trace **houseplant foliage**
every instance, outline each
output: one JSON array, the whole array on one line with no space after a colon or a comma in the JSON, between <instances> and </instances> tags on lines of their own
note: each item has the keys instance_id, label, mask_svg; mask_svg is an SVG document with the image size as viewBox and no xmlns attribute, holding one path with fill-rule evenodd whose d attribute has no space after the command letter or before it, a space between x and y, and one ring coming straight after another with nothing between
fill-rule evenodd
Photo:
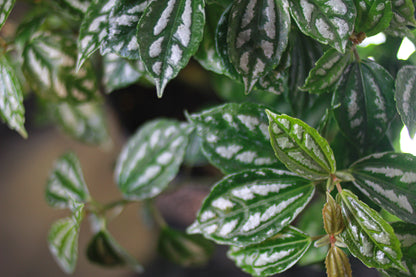
<instances>
[{"instance_id":1,"label":"houseplant foliage","mask_svg":"<svg viewBox=\"0 0 416 277\"><path fill-rule=\"evenodd\" d=\"M139 272L144 268L117 243L107 229L109 211L136 201L145 202L161 230L159 249L164 256L184 266L202 264L213 250L210 241L229 246L228 256L243 270L254 276L268 276L283 272L298 262L306 265L313 254L313 262L324 262L329 276L353 276L345 250L370 267L374 267L387 276L416 276L416 156L399 152L395 147L401 127L405 124L413 138L416 131L416 69L414 56L405 62L396 60L395 56L401 39L405 36L414 41L414 1L366 0L300 0L119 0L60 0L56 1L34 1L32 10L23 18L14 37L1 38L0 75L0 116L7 125L25 137L23 97L27 86L52 113L58 125L71 136L87 143L102 144L108 141L99 86L108 93L135 83L155 85L157 96L162 97L166 86L188 63L191 57L210 73L213 86L221 97L231 102L187 116L186 123L168 119L156 119L144 125L127 142L116 163L115 182L120 190L121 200L106 204L97 203L90 194L83 178L81 166L75 154L67 152L57 160L47 181L46 200L52 207L69 209L71 216L54 223L48 237L51 251L64 272L73 273L76 264L80 222L88 217L95 232L88 247L87 256L92 262L107 266L126 265ZM203 203L193 224L184 232L170 229L152 202L169 187L185 159L196 163L200 148L208 162L222 171L224 177L215 184ZM381 32L388 36L385 44L363 48L358 45L367 37ZM16 1L0 0L0 27L4 25ZM318 215L302 216L307 206L323 211ZM321 233L308 229L311 221L321 223Z\"/></svg>"}]
</instances>

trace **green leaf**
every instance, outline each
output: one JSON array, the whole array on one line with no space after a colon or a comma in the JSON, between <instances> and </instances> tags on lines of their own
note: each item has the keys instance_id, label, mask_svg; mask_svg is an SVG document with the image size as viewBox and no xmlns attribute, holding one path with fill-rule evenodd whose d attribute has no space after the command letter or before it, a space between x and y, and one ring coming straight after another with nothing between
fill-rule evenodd
<instances>
[{"instance_id":1,"label":"green leaf","mask_svg":"<svg viewBox=\"0 0 416 277\"><path fill-rule=\"evenodd\" d=\"M402 219L409 222L416 223L416 157L410 154L400 153L378 153L366 157L356 162L351 166L350 170L355 179L353 182L358 189L373 201L388 211Z\"/></svg>"},{"instance_id":2,"label":"green leaf","mask_svg":"<svg viewBox=\"0 0 416 277\"><path fill-rule=\"evenodd\" d=\"M169 80L173 79L188 62L191 56L198 50L199 44L203 36L203 30L205 22L204 0L169 0L166 4L166 0L154 0L147 7L137 27L137 36L139 39L139 48L141 57L149 73L154 79L156 84L158 97L162 97L164 89Z\"/></svg>"},{"instance_id":3,"label":"green leaf","mask_svg":"<svg viewBox=\"0 0 416 277\"><path fill-rule=\"evenodd\" d=\"M392 7L392 1L388 0L354 0L356 4L357 11L357 15L355 23L355 33L363 32L368 36L372 36L384 30L388 27L393 16Z\"/></svg>"},{"instance_id":4,"label":"green leaf","mask_svg":"<svg viewBox=\"0 0 416 277\"><path fill-rule=\"evenodd\" d=\"M190 129L188 125L172 120L156 120L148 123L139 129L124 147L118 158L115 173L115 178L119 188L126 199L140 200L153 197L157 195L168 186L169 182L176 176L183 159L188 140Z\"/></svg>"},{"instance_id":5,"label":"green leaf","mask_svg":"<svg viewBox=\"0 0 416 277\"><path fill-rule=\"evenodd\" d=\"M1 0L0 3L0 30L7 19L15 3L15 0Z\"/></svg>"},{"instance_id":6,"label":"green leaf","mask_svg":"<svg viewBox=\"0 0 416 277\"><path fill-rule=\"evenodd\" d=\"M325 262L328 277L341 277L339 276L348 277L352 277L352 272L350 264L348 258L345 253L341 249L336 246L331 246L331 247L328 252Z\"/></svg>"},{"instance_id":7,"label":"green leaf","mask_svg":"<svg viewBox=\"0 0 416 277\"><path fill-rule=\"evenodd\" d=\"M69 152L61 156L54 164L52 171L49 176L46 189L46 201L50 206L58 208L69 208L74 200L81 203L87 203L91 198L86 184L83 175L80 163L77 157L74 153Z\"/></svg>"},{"instance_id":8,"label":"green leaf","mask_svg":"<svg viewBox=\"0 0 416 277\"><path fill-rule=\"evenodd\" d=\"M195 130L190 134L189 139L188 146L187 146L184 158L184 164L188 166L199 166L208 164L208 162L205 156L202 151L202 139L199 135L198 137L196 130Z\"/></svg>"},{"instance_id":9,"label":"green leaf","mask_svg":"<svg viewBox=\"0 0 416 277\"><path fill-rule=\"evenodd\" d=\"M322 211L324 226L326 233L330 235L334 235L338 234L342 232L344 228L344 225L341 213L341 208L335 201L332 197L327 190L326 196L327 198L327 202L326 202ZM336 250L331 250L334 251Z\"/></svg>"},{"instance_id":10,"label":"green leaf","mask_svg":"<svg viewBox=\"0 0 416 277\"><path fill-rule=\"evenodd\" d=\"M389 35L400 37L406 36L410 38L415 36L407 26L416 26L416 21L414 15L415 8L412 0L405 0L403 1L392 1L392 9L393 15L389 27L383 32Z\"/></svg>"},{"instance_id":11,"label":"green leaf","mask_svg":"<svg viewBox=\"0 0 416 277\"><path fill-rule=\"evenodd\" d=\"M403 123L407 126L409 134L413 139L416 133L416 110L414 107L414 103L416 103L416 66L412 66L408 65L401 68L398 73L396 79L396 84L395 97L397 109L402 119Z\"/></svg>"},{"instance_id":12,"label":"green leaf","mask_svg":"<svg viewBox=\"0 0 416 277\"><path fill-rule=\"evenodd\" d=\"M76 55L76 47L71 36L67 36L63 33L55 34L45 33L40 36L33 38L25 47L23 51L23 71L28 82L35 92L49 101L62 101L75 103L86 102L97 97L97 85L96 76L91 64L87 64L84 68L77 73L74 70Z\"/></svg>"},{"instance_id":13,"label":"green leaf","mask_svg":"<svg viewBox=\"0 0 416 277\"><path fill-rule=\"evenodd\" d=\"M278 234L267 240L259 244L256 244L241 248L233 246L227 254L230 258L236 262L237 266L241 268L246 272L255 276L268 276L283 272L291 267L301 258L311 245L311 238L301 231L293 227L289 226Z\"/></svg>"},{"instance_id":14,"label":"green leaf","mask_svg":"<svg viewBox=\"0 0 416 277\"><path fill-rule=\"evenodd\" d=\"M205 236L221 244L229 244L237 246L243 246L258 243L276 234L293 221L298 214L304 209L314 194L314 185L308 180L286 171L263 168L265 169L248 170L229 175L217 183L203 203L194 224L189 227L188 232L193 233L201 233Z\"/></svg>"},{"instance_id":15,"label":"green leaf","mask_svg":"<svg viewBox=\"0 0 416 277\"><path fill-rule=\"evenodd\" d=\"M168 227L164 227L161 231L158 243L158 250L164 257L177 264L185 267L194 266L200 266L206 264L210 258L215 248L213 244L202 237L198 235L191 235L172 229Z\"/></svg>"},{"instance_id":16,"label":"green leaf","mask_svg":"<svg viewBox=\"0 0 416 277\"><path fill-rule=\"evenodd\" d=\"M309 179L314 180L326 179L335 172L335 161L333 153L328 143L317 131L300 120L283 114L281 115L275 114L268 110L266 110L269 120L269 124L270 140L276 155L279 160L286 165L287 168L296 173Z\"/></svg>"},{"instance_id":17,"label":"green leaf","mask_svg":"<svg viewBox=\"0 0 416 277\"><path fill-rule=\"evenodd\" d=\"M0 118L4 120L8 125L12 129L16 130L21 136L25 138L27 137L27 133L24 127L25 117L24 118L25 110L23 104L23 94L21 86L19 81L13 68L6 57L0 53Z\"/></svg>"},{"instance_id":18,"label":"green leaf","mask_svg":"<svg viewBox=\"0 0 416 277\"><path fill-rule=\"evenodd\" d=\"M288 42L288 36L290 28L290 16L286 3L281 1L267 0L239 0L234 2L231 8L228 23L227 40L229 57L231 62L242 77L245 85L246 95L250 92L260 77L265 76L277 66L286 47Z\"/></svg>"},{"instance_id":19,"label":"green leaf","mask_svg":"<svg viewBox=\"0 0 416 277\"><path fill-rule=\"evenodd\" d=\"M78 18L82 18L86 12L89 6L92 1L90 0L58 0L56 1L51 1L52 4L57 6L61 9L68 12L71 15Z\"/></svg>"},{"instance_id":20,"label":"green leaf","mask_svg":"<svg viewBox=\"0 0 416 277\"><path fill-rule=\"evenodd\" d=\"M308 76L302 89L315 93L325 92L325 91L338 82L340 78L351 61L351 56L352 52L348 51L344 54L339 52L334 49L330 49L324 53L324 54L317 62L314 68L310 71Z\"/></svg>"},{"instance_id":21,"label":"green leaf","mask_svg":"<svg viewBox=\"0 0 416 277\"><path fill-rule=\"evenodd\" d=\"M202 144L204 153L211 163L220 169L225 173L231 173L240 171L246 169L268 167L281 168L282 166L275 158L269 143L269 136L267 123L267 119L263 106L247 103L241 104L227 104L207 110L199 114L192 115L189 119L196 125L198 133L204 142Z\"/></svg>"},{"instance_id":22,"label":"green leaf","mask_svg":"<svg viewBox=\"0 0 416 277\"><path fill-rule=\"evenodd\" d=\"M384 68L374 62L368 60L352 64L347 67L335 92L332 107L340 105L334 112L335 117L342 132L348 138L355 144L362 148L374 145L382 139L386 132L390 122L396 114L394 103L394 80Z\"/></svg>"},{"instance_id":23,"label":"green leaf","mask_svg":"<svg viewBox=\"0 0 416 277\"><path fill-rule=\"evenodd\" d=\"M392 227L375 211L361 201L350 191L343 189L337 200L341 205L344 222L346 226L345 231L339 235L352 254L363 262L366 266L384 269L395 267L402 268L400 261L403 255L400 249L400 243L394 232Z\"/></svg>"},{"instance_id":24,"label":"green leaf","mask_svg":"<svg viewBox=\"0 0 416 277\"><path fill-rule=\"evenodd\" d=\"M328 44L340 52L344 53L346 48L349 37L354 29L354 22L356 15L356 9L353 0L338 0L334 1L318 0L304 0L300 1L294 0L289 0L291 14L301 31L305 34L324 44Z\"/></svg>"},{"instance_id":25,"label":"green leaf","mask_svg":"<svg viewBox=\"0 0 416 277\"><path fill-rule=\"evenodd\" d=\"M107 267L111 267L128 265L130 267L136 272L140 273L143 272L143 267L138 263L136 259L129 254L124 248L119 245L107 230L103 229L96 233L91 240L88 245L86 253L88 260L99 265Z\"/></svg>"}]
</instances>

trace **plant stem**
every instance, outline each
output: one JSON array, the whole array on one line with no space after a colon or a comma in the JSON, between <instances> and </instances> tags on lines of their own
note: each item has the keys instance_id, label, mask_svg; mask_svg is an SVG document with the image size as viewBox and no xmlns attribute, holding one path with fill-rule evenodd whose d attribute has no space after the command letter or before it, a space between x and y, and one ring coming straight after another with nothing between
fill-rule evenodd
<instances>
[{"instance_id":1,"label":"plant stem","mask_svg":"<svg viewBox=\"0 0 416 277\"><path fill-rule=\"evenodd\" d=\"M161 228L163 228L167 226L167 224L160 212L155 205L153 201L149 200L147 203L147 205L157 225Z\"/></svg>"},{"instance_id":2,"label":"plant stem","mask_svg":"<svg viewBox=\"0 0 416 277\"><path fill-rule=\"evenodd\" d=\"M361 60L359 56L358 52L355 45L354 47L353 45L353 51L355 58L357 62L361 62Z\"/></svg>"}]
</instances>

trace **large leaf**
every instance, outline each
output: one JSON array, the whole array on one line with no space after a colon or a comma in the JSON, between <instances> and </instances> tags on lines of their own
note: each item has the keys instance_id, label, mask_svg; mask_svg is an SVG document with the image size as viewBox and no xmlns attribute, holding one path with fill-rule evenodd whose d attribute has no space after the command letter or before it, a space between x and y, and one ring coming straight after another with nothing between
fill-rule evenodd
<instances>
[{"instance_id":1,"label":"large leaf","mask_svg":"<svg viewBox=\"0 0 416 277\"><path fill-rule=\"evenodd\" d=\"M335 170L336 165L333 153L328 143L317 131L300 120L283 114L279 115L267 110L267 114L269 118L269 130L271 143L278 159L285 164L287 168L296 173L309 179L316 180L328 178Z\"/></svg>"},{"instance_id":2,"label":"large leaf","mask_svg":"<svg viewBox=\"0 0 416 277\"><path fill-rule=\"evenodd\" d=\"M293 227L289 226L273 237L259 244L255 244L242 248L232 246L227 255L236 262L237 266L241 268L246 272L255 276L270 276L285 271L294 265L303 255L307 251L311 244L311 239L308 235Z\"/></svg>"},{"instance_id":3,"label":"large leaf","mask_svg":"<svg viewBox=\"0 0 416 277\"><path fill-rule=\"evenodd\" d=\"M393 16L392 9L392 4L390 0L354 0L356 4L357 10L357 15L355 23L355 33L364 32L367 36L371 36L376 34L382 31L388 27Z\"/></svg>"},{"instance_id":4,"label":"large leaf","mask_svg":"<svg viewBox=\"0 0 416 277\"><path fill-rule=\"evenodd\" d=\"M245 86L245 90L247 94L251 91L260 77L264 76L277 66L286 47L288 42L288 36L290 28L290 17L287 5L285 1L263 0L238 0L233 3L228 21L227 39L229 56L232 63L238 72L242 75Z\"/></svg>"},{"instance_id":5,"label":"large leaf","mask_svg":"<svg viewBox=\"0 0 416 277\"><path fill-rule=\"evenodd\" d=\"M416 26L416 21L414 15L415 10L414 3L410 0L406 0L402 1L392 1L392 8L393 16L390 23L389 27L384 31L387 34L394 36L402 37L406 36L410 37L414 37L414 35L408 27L409 26Z\"/></svg>"},{"instance_id":6,"label":"large leaf","mask_svg":"<svg viewBox=\"0 0 416 277\"><path fill-rule=\"evenodd\" d=\"M416 223L416 157L410 154L400 153L382 153L368 156L356 162L351 166L350 170L354 177L354 185L363 193L372 200L388 211L406 221Z\"/></svg>"},{"instance_id":7,"label":"large leaf","mask_svg":"<svg viewBox=\"0 0 416 277\"><path fill-rule=\"evenodd\" d=\"M0 54L0 118L4 120L8 125L11 128L17 131L23 137L27 137L27 133L24 127L25 118L24 117L25 110L23 104L23 94L21 86L19 81L14 70L7 59L4 55Z\"/></svg>"},{"instance_id":8,"label":"large leaf","mask_svg":"<svg viewBox=\"0 0 416 277\"><path fill-rule=\"evenodd\" d=\"M354 22L356 15L356 10L353 0L334 0L330 1L322 0L303 0L299 1L295 0L289 0L291 14L295 20L300 30L304 33L324 44L328 44L341 52L345 52L346 47L349 37L354 29Z\"/></svg>"},{"instance_id":9,"label":"large leaf","mask_svg":"<svg viewBox=\"0 0 416 277\"><path fill-rule=\"evenodd\" d=\"M91 198L84 179L79 161L75 154L71 153L66 153L56 161L47 182L46 193L46 200L49 205L59 208L69 208L74 200L81 203L87 203Z\"/></svg>"},{"instance_id":10,"label":"large leaf","mask_svg":"<svg viewBox=\"0 0 416 277\"><path fill-rule=\"evenodd\" d=\"M409 135L413 138L416 133L416 110L414 106L416 102L416 66L403 66L399 71L397 75L396 82L396 86L395 97L396 101L397 109L404 123L407 127L409 131Z\"/></svg>"},{"instance_id":11,"label":"large leaf","mask_svg":"<svg viewBox=\"0 0 416 277\"><path fill-rule=\"evenodd\" d=\"M208 159L217 167L226 173L231 173L240 171L244 169L268 167L282 167L275 158L269 143L269 137L266 114L264 112L264 107L259 105L245 103L243 104L228 104L210 109L199 114L192 115L190 119L196 126L199 134L203 141L203 150Z\"/></svg>"},{"instance_id":12,"label":"large leaf","mask_svg":"<svg viewBox=\"0 0 416 277\"><path fill-rule=\"evenodd\" d=\"M369 267L385 269L392 267L402 268L400 261L402 257L402 253L400 247L400 243L394 232L392 227L375 211L361 201L350 191L344 189L337 199L341 206L344 222L346 226L344 232L339 235L348 248L351 253Z\"/></svg>"},{"instance_id":13,"label":"large leaf","mask_svg":"<svg viewBox=\"0 0 416 277\"><path fill-rule=\"evenodd\" d=\"M160 193L176 175L182 162L188 141L188 137L190 129L188 125L172 120L156 120L148 123L139 129L124 147L118 158L116 167L115 176L116 181L125 198L139 200L154 197Z\"/></svg>"},{"instance_id":14,"label":"large leaf","mask_svg":"<svg viewBox=\"0 0 416 277\"><path fill-rule=\"evenodd\" d=\"M276 234L293 221L298 214L303 210L314 194L314 185L308 180L302 178L290 172L272 169L259 169L257 170L249 170L234 174L228 176L216 184L202 205L195 222L187 231L193 233L201 233L206 237L214 240L219 243L243 246L258 243Z\"/></svg>"},{"instance_id":15,"label":"large leaf","mask_svg":"<svg viewBox=\"0 0 416 277\"><path fill-rule=\"evenodd\" d=\"M0 30L7 19L8 17L8 16L12 9L15 3L15 0L0 0Z\"/></svg>"},{"instance_id":16,"label":"large leaf","mask_svg":"<svg viewBox=\"0 0 416 277\"><path fill-rule=\"evenodd\" d=\"M34 91L44 98L50 101L81 102L86 102L92 99L96 98L97 88L96 76L91 64L87 64L84 68L76 73L74 69L76 58L76 47L74 42L71 37L63 34L52 34L46 33L31 40L25 47L23 51L23 71L27 80Z\"/></svg>"},{"instance_id":17,"label":"large leaf","mask_svg":"<svg viewBox=\"0 0 416 277\"><path fill-rule=\"evenodd\" d=\"M341 249L334 245L332 245L328 252L325 262L328 277L352 277L352 272L350 264L347 255Z\"/></svg>"},{"instance_id":18,"label":"large leaf","mask_svg":"<svg viewBox=\"0 0 416 277\"><path fill-rule=\"evenodd\" d=\"M169 80L173 79L188 62L190 58L197 50L202 39L205 21L204 0L170 0L167 2L164 0L154 0L147 7L137 27L137 34L139 42L139 48L141 57L149 73L155 80L158 98L162 96L165 87Z\"/></svg>"},{"instance_id":19,"label":"large leaf","mask_svg":"<svg viewBox=\"0 0 416 277\"><path fill-rule=\"evenodd\" d=\"M333 107L340 105L334 112L336 119L341 130L352 142L362 148L367 145L372 146L382 139L388 127L390 122L396 114L394 103L394 80L384 68L372 61L364 61L352 64L347 67L335 92L333 102Z\"/></svg>"}]
</instances>

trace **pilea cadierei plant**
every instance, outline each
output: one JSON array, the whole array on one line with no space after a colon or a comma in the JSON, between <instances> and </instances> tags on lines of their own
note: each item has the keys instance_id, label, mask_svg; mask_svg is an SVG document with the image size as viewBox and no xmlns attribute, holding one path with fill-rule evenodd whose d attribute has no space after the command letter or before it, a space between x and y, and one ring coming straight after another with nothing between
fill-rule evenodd
<instances>
[{"instance_id":1,"label":"pilea cadierei plant","mask_svg":"<svg viewBox=\"0 0 416 277\"><path fill-rule=\"evenodd\" d=\"M404 36L415 42L414 0L181 0L47 0L27 1L32 5L13 35L0 37L0 116L8 126L26 137L23 101L26 89L33 92L55 121L66 133L86 143L105 144L108 140L103 113L101 89L108 93L135 83L155 86L158 97L162 97L166 87L193 58L209 73L214 89L228 103L196 113L186 113L186 123L171 119L156 119L144 125L131 137L118 157L115 168L115 181L122 195L122 199L105 205L92 199L83 177L80 163L74 153L65 154L57 160L47 181L46 200L53 207L70 209L71 215L53 224L48 237L50 250L63 270L72 274L76 265L80 224L87 214L94 233L87 249L87 256L93 262L107 266L127 265L137 272L144 270L137 260L118 244L107 229L109 211L139 201L146 203L160 229L159 251L171 260L185 266L203 264L214 250L210 241L229 246L228 256L244 271L255 276L268 276L283 272L297 263L301 265L324 261L328 276L352 276L348 253L387 276L416 276L416 156L398 151L397 141L404 123L413 137L416 131L416 69L413 56L407 61L399 61L394 57ZM225 176L214 185L203 203L193 224L184 233L169 227L152 201L166 189L179 171L184 160L198 162L201 151L209 163L221 170ZM0 27L4 26L16 0L0 0ZM365 38L382 32L388 37L386 43L363 48L359 46Z\"/></svg>"}]
</instances>

